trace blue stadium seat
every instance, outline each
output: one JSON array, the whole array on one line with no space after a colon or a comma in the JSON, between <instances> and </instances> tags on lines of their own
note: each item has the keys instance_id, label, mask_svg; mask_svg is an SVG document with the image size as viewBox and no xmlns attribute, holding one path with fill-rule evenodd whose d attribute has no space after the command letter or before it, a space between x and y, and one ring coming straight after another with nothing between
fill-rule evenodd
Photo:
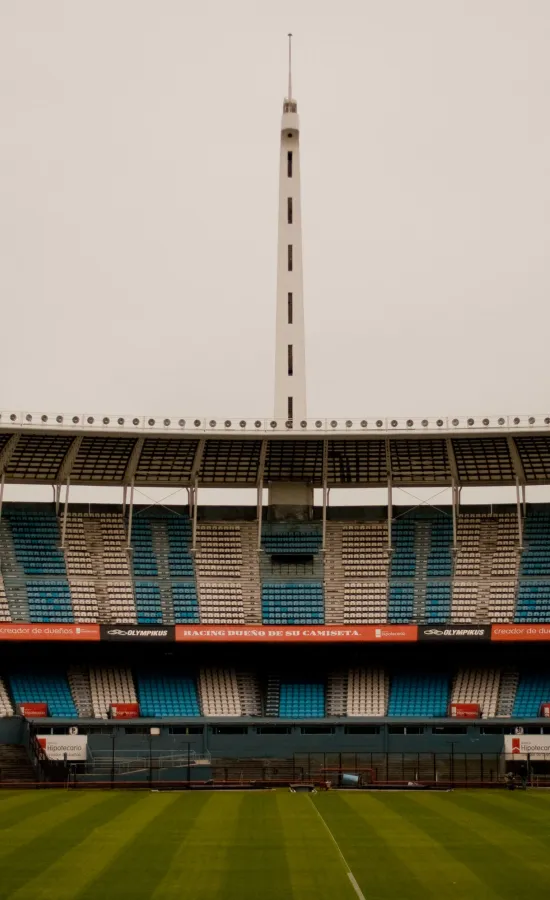
<instances>
[{"instance_id":1,"label":"blue stadium seat","mask_svg":"<svg viewBox=\"0 0 550 900\"><path fill-rule=\"evenodd\" d=\"M263 584L262 589L262 617L263 623L276 625L313 624L323 624L324 618L323 585L317 582L304 581L293 583L283 583Z\"/></svg>"},{"instance_id":2,"label":"blue stadium seat","mask_svg":"<svg viewBox=\"0 0 550 900\"><path fill-rule=\"evenodd\" d=\"M445 623L450 621L451 615L451 582L440 582L428 580L426 587L425 614L425 621L428 623Z\"/></svg>"},{"instance_id":3,"label":"blue stadium seat","mask_svg":"<svg viewBox=\"0 0 550 900\"><path fill-rule=\"evenodd\" d=\"M416 558L415 543L416 525L415 520L408 518L402 518L393 523L392 528L392 542L394 550L392 556L390 573L391 577L414 577L416 569Z\"/></svg>"},{"instance_id":4,"label":"blue stadium seat","mask_svg":"<svg viewBox=\"0 0 550 900\"><path fill-rule=\"evenodd\" d=\"M190 519L185 515L174 515L165 519L169 544L168 561L170 575L176 577L194 577L194 570L193 560L189 551L192 533Z\"/></svg>"},{"instance_id":5,"label":"blue stadium seat","mask_svg":"<svg viewBox=\"0 0 550 900\"><path fill-rule=\"evenodd\" d=\"M410 582L394 582L390 584L388 608L388 622L395 624L405 624L414 621L414 583Z\"/></svg>"},{"instance_id":6,"label":"blue stadium seat","mask_svg":"<svg viewBox=\"0 0 550 900\"><path fill-rule=\"evenodd\" d=\"M550 513L536 511L530 511L525 519L523 536L525 549L522 555L520 570L520 576L529 576L541 578L550 577Z\"/></svg>"},{"instance_id":7,"label":"blue stadium seat","mask_svg":"<svg viewBox=\"0 0 550 900\"><path fill-rule=\"evenodd\" d=\"M521 623L546 623L550 622L550 581L542 581L521 579L519 584L518 597L514 622Z\"/></svg>"},{"instance_id":8,"label":"blue stadium seat","mask_svg":"<svg viewBox=\"0 0 550 900\"><path fill-rule=\"evenodd\" d=\"M442 515L431 520L430 546L427 563L427 574L428 578L434 577L436 578L449 577L452 575L452 554L453 534L452 517Z\"/></svg>"},{"instance_id":9,"label":"blue stadium seat","mask_svg":"<svg viewBox=\"0 0 550 900\"><path fill-rule=\"evenodd\" d=\"M137 687L141 713L142 717L152 717L159 718L165 716L189 717L200 715L200 708L196 684L192 677L164 674L143 673L137 675Z\"/></svg>"},{"instance_id":10,"label":"blue stadium seat","mask_svg":"<svg viewBox=\"0 0 550 900\"><path fill-rule=\"evenodd\" d=\"M174 614L174 619L176 623L185 624L195 624L200 622L199 609L196 587L194 582L172 582L172 594Z\"/></svg>"},{"instance_id":11,"label":"blue stadium seat","mask_svg":"<svg viewBox=\"0 0 550 900\"><path fill-rule=\"evenodd\" d=\"M29 617L31 622L57 622L70 623L74 621L74 617L69 586L66 580L53 580L35 580L26 582L29 610Z\"/></svg>"},{"instance_id":12,"label":"blue stadium seat","mask_svg":"<svg viewBox=\"0 0 550 900\"><path fill-rule=\"evenodd\" d=\"M538 717L541 703L550 702L550 674L543 674L527 673L520 676L513 709L513 716L522 717Z\"/></svg>"},{"instance_id":13,"label":"blue stadium seat","mask_svg":"<svg viewBox=\"0 0 550 900\"><path fill-rule=\"evenodd\" d=\"M132 559L134 576L138 577L157 576L158 572L158 567L153 545L151 524L147 519L142 516L135 516L132 527Z\"/></svg>"},{"instance_id":14,"label":"blue stadium seat","mask_svg":"<svg viewBox=\"0 0 550 900\"><path fill-rule=\"evenodd\" d=\"M280 717L297 718L321 718L325 716L325 686L321 683L302 681L298 682L280 681L279 712Z\"/></svg>"},{"instance_id":15,"label":"blue stadium seat","mask_svg":"<svg viewBox=\"0 0 550 900\"><path fill-rule=\"evenodd\" d=\"M322 543L322 535L320 531L312 530L300 530L289 526L277 525L279 526L263 528L262 537L262 546L265 552L271 555L306 555L310 556L319 553Z\"/></svg>"},{"instance_id":16,"label":"blue stadium seat","mask_svg":"<svg viewBox=\"0 0 550 900\"><path fill-rule=\"evenodd\" d=\"M139 624L157 624L163 622L163 615L161 603L161 598L159 585L155 582L135 581L135 588L136 606L137 620Z\"/></svg>"},{"instance_id":17,"label":"blue stadium seat","mask_svg":"<svg viewBox=\"0 0 550 900\"><path fill-rule=\"evenodd\" d=\"M388 716L437 717L446 717L450 694L450 680L447 674L410 674L400 673L393 676L391 683L388 710Z\"/></svg>"},{"instance_id":18,"label":"blue stadium seat","mask_svg":"<svg viewBox=\"0 0 550 900\"><path fill-rule=\"evenodd\" d=\"M66 575L65 561L63 552L59 549L60 539L58 522L54 513L49 511L38 512L8 507L3 514L10 527L16 559L26 575L43 575L47 576Z\"/></svg>"},{"instance_id":19,"label":"blue stadium seat","mask_svg":"<svg viewBox=\"0 0 550 900\"><path fill-rule=\"evenodd\" d=\"M9 678L12 694L16 703L47 703L50 716L54 717L73 718L79 716L74 702L66 675L61 673L37 674L27 673L25 674L12 674Z\"/></svg>"}]
</instances>

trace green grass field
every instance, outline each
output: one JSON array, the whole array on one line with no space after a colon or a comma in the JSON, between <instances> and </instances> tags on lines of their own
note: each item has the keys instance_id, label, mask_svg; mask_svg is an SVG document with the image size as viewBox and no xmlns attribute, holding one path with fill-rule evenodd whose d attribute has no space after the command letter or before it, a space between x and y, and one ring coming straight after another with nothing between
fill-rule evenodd
<instances>
[{"instance_id":1,"label":"green grass field","mask_svg":"<svg viewBox=\"0 0 550 900\"><path fill-rule=\"evenodd\" d=\"M0 897L21 900L100 900L104 898L192 898L196 900L326 900L401 900L405 898L534 899L550 897L550 796L543 792L459 791L451 793L324 793L311 796L282 791L259 793L175 793L0 791Z\"/></svg>"}]
</instances>

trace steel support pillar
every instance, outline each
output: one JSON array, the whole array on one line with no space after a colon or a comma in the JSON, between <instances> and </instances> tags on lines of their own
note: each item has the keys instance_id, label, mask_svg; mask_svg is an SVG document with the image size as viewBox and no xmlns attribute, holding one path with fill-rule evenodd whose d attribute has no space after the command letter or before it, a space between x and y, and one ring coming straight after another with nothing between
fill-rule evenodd
<instances>
[{"instance_id":1,"label":"steel support pillar","mask_svg":"<svg viewBox=\"0 0 550 900\"><path fill-rule=\"evenodd\" d=\"M328 442L326 439L323 443L323 461L322 476L323 480L322 487L322 552L325 553L326 549L326 536L327 514L328 490L327 484L328 472Z\"/></svg>"},{"instance_id":2,"label":"steel support pillar","mask_svg":"<svg viewBox=\"0 0 550 900\"><path fill-rule=\"evenodd\" d=\"M134 502L134 479L132 479L130 487L130 497L129 510L128 523L127 548L128 552L132 550L132 546L131 541L133 518Z\"/></svg>"},{"instance_id":3,"label":"steel support pillar","mask_svg":"<svg viewBox=\"0 0 550 900\"><path fill-rule=\"evenodd\" d=\"M516 494L517 516L518 527L519 549L521 553L523 550L523 524L522 505L522 501L520 489L520 483L518 478L516 478Z\"/></svg>"},{"instance_id":4,"label":"steel support pillar","mask_svg":"<svg viewBox=\"0 0 550 900\"><path fill-rule=\"evenodd\" d=\"M70 478L67 478L66 487L64 507L63 518L62 530L61 543L61 549L64 550L65 548L65 540L67 523L68 509L69 498L70 482Z\"/></svg>"},{"instance_id":5,"label":"steel support pillar","mask_svg":"<svg viewBox=\"0 0 550 900\"><path fill-rule=\"evenodd\" d=\"M198 482L196 479L195 482L193 492L194 496L193 503L192 533L192 542L191 553L195 554L197 549L196 545L197 531L197 524L198 502Z\"/></svg>"},{"instance_id":6,"label":"steel support pillar","mask_svg":"<svg viewBox=\"0 0 550 900\"><path fill-rule=\"evenodd\" d=\"M389 476L387 485L388 491L388 501L387 505L388 509L387 517L388 533L388 552L390 555L393 551L392 538L392 528L393 508L392 485L392 481L391 476Z\"/></svg>"},{"instance_id":7,"label":"steel support pillar","mask_svg":"<svg viewBox=\"0 0 550 900\"><path fill-rule=\"evenodd\" d=\"M459 488L454 482L452 485L452 507L453 529L453 545L452 549L454 555L458 550L458 519L460 507L460 501Z\"/></svg>"},{"instance_id":8,"label":"steel support pillar","mask_svg":"<svg viewBox=\"0 0 550 900\"><path fill-rule=\"evenodd\" d=\"M5 474L3 471L0 480L0 520L1 518L2 512L3 500L5 481Z\"/></svg>"}]
</instances>

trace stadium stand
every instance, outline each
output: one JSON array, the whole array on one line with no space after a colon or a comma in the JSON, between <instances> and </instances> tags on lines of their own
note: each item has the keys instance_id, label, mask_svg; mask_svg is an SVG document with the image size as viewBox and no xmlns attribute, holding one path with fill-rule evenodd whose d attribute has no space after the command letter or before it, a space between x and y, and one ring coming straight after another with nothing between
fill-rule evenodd
<instances>
[{"instance_id":1,"label":"stadium stand","mask_svg":"<svg viewBox=\"0 0 550 900\"><path fill-rule=\"evenodd\" d=\"M264 584L262 590L262 621L267 624L275 625L294 624L322 624L324 620L323 591L322 584L313 582L297 582L284 584Z\"/></svg>"},{"instance_id":2,"label":"stadium stand","mask_svg":"<svg viewBox=\"0 0 550 900\"><path fill-rule=\"evenodd\" d=\"M14 712L6 687L2 678L0 676L0 717L8 717L12 716Z\"/></svg>"},{"instance_id":3,"label":"stadium stand","mask_svg":"<svg viewBox=\"0 0 550 900\"><path fill-rule=\"evenodd\" d=\"M0 621L5 622L11 621L11 615L5 589L3 578L0 572Z\"/></svg>"},{"instance_id":4,"label":"stadium stand","mask_svg":"<svg viewBox=\"0 0 550 900\"><path fill-rule=\"evenodd\" d=\"M449 677L443 674L397 673L391 679L388 709L388 716L413 717L419 716L432 717L444 717L447 713L450 692Z\"/></svg>"},{"instance_id":5,"label":"stadium stand","mask_svg":"<svg viewBox=\"0 0 550 900\"><path fill-rule=\"evenodd\" d=\"M483 718L492 718L496 716L499 693L500 679L500 669L477 669L460 669L454 677L451 694L451 702L462 703L475 703L479 704L481 712Z\"/></svg>"},{"instance_id":6,"label":"stadium stand","mask_svg":"<svg viewBox=\"0 0 550 900\"><path fill-rule=\"evenodd\" d=\"M451 610L452 620L457 622L492 621L506 622L513 621L515 604L519 560L517 522L517 517L510 513L500 512L493 515L467 512L460 515L458 522L458 546L455 564L455 577Z\"/></svg>"},{"instance_id":7,"label":"stadium stand","mask_svg":"<svg viewBox=\"0 0 550 900\"><path fill-rule=\"evenodd\" d=\"M90 718L94 716L90 680L90 672L86 667L74 665L68 669L68 681L70 686L72 697L80 717L88 717Z\"/></svg>"},{"instance_id":8,"label":"stadium stand","mask_svg":"<svg viewBox=\"0 0 550 900\"><path fill-rule=\"evenodd\" d=\"M237 678L242 714L248 716L259 716L263 714L261 692L259 683L257 677L251 672L239 672L237 674Z\"/></svg>"},{"instance_id":9,"label":"stadium stand","mask_svg":"<svg viewBox=\"0 0 550 900\"><path fill-rule=\"evenodd\" d=\"M91 667L90 672L90 684L93 714L97 718L108 718L110 707L117 703L137 703L137 698L131 671L127 668L109 667Z\"/></svg>"},{"instance_id":10,"label":"stadium stand","mask_svg":"<svg viewBox=\"0 0 550 900\"><path fill-rule=\"evenodd\" d=\"M78 717L78 712L73 699L66 674L59 672L41 673L43 674L19 672L10 674L9 681L11 692L16 704L27 703L46 703L51 716L67 718Z\"/></svg>"},{"instance_id":11,"label":"stadium stand","mask_svg":"<svg viewBox=\"0 0 550 900\"><path fill-rule=\"evenodd\" d=\"M530 673L524 672L520 676L513 708L513 715L520 717L536 717L539 715L540 705L545 702L550 702L550 674L546 673Z\"/></svg>"},{"instance_id":12,"label":"stadium stand","mask_svg":"<svg viewBox=\"0 0 550 900\"><path fill-rule=\"evenodd\" d=\"M385 716L388 704L389 682L387 674L381 669L354 668L348 671L348 682L346 712L348 716Z\"/></svg>"},{"instance_id":13,"label":"stadium stand","mask_svg":"<svg viewBox=\"0 0 550 900\"><path fill-rule=\"evenodd\" d=\"M211 623L223 621L234 624L260 621L260 582L254 526L250 523L210 523L198 525L197 533L197 548L196 565L200 622Z\"/></svg>"},{"instance_id":14,"label":"stadium stand","mask_svg":"<svg viewBox=\"0 0 550 900\"><path fill-rule=\"evenodd\" d=\"M159 672L157 673L138 673L137 678L137 685L141 715L147 717L179 716L184 717L200 716L200 708L196 685L192 677Z\"/></svg>"},{"instance_id":15,"label":"stadium stand","mask_svg":"<svg viewBox=\"0 0 550 900\"><path fill-rule=\"evenodd\" d=\"M201 668L199 675L199 689L204 716L239 716L243 714L241 704L237 676L234 669L221 669Z\"/></svg>"},{"instance_id":16,"label":"stadium stand","mask_svg":"<svg viewBox=\"0 0 550 900\"><path fill-rule=\"evenodd\" d=\"M318 682L290 681L282 680L280 684L279 695L279 716L285 718L321 718L325 716L325 684Z\"/></svg>"}]
</instances>

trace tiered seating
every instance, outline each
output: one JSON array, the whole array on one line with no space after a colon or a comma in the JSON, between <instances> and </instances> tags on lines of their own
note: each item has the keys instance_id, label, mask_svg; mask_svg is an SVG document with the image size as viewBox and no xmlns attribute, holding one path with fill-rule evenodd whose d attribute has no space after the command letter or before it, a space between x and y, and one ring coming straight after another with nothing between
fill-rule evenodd
<instances>
[{"instance_id":1,"label":"tiered seating","mask_svg":"<svg viewBox=\"0 0 550 900\"><path fill-rule=\"evenodd\" d=\"M249 672L238 672L237 677L238 685L242 714L246 716L262 716L262 701L259 683L255 675Z\"/></svg>"},{"instance_id":2,"label":"tiered seating","mask_svg":"<svg viewBox=\"0 0 550 900\"><path fill-rule=\"evenodd\" d=\"M344 716L346 713L347 687L347 673L343 671L339 671L329 673L327 684L326 697L326 716Z\"/></svg>"},{"instance_id":3,"label":"tiered seating","mask_svg":"<svg viewBox=\"0 0 550 900\"><path fill-rule=\"evenodd\" d=\"M452 519L448 516L443 515L430 520L431 528L431 540L427 563L427 576L436 578L449 577L452 575L452 552L453 532Z\"/></svg>"},{"instance_id":4,"label":"tiered seating","mask_svg":"<svg viewBox=\"0 0 550 900\"><path fill-rule=\"evenodd\" d=\"M7 622L11 621L11 615L7 598L5 590L4 582L1 574L0 575L0 622Z\"/></svg>"},{"instance_id":5,"label":"tiered seating","mask_svg":"<svg viewBox=\"0 0 550 900\"><path fill-rule=\"evenodd\" d=\"M517 575L518 561L518 528L517 515L510 513L499 513L496 517L496 545L492 556L491 569L491 575L500 578L513 578Z\"/></svg>"},{"instance_id":6,"label":"tiered seating","mask_svg":"<svg viewBox=\"0 0 550 900\"><path fill-rule=\"evenodd\" d=\"M196 566L199 577L208 579L217 578L237 578L241 576L242 559L241 533L238 525L199 525L197 536L197 549Z\"/></svg>"},{"instance_id":7,"label":"tiered seating","mask_svg":"<svg viewBox=\"0 0 550 900\"><path fill-rule=\"evenodd\" d=\"M454 678L450 701L458 703L476 703L480 705L482 718L491 718L496 716L500 682L500 669L484 669L476 668L474 669L460 669Z\"/></svg>"},{"instance_id":8,"label":"tiered seating","mask_svg":"<svg viewBox=\"0 0 550 900\"><path fill-rule=\"evenodd\" d=\"M66 574L65 563L63 552L59 549L60 539L58 524L55 514L48 511L36 511L8 507L3 513L9 523L16 557L26 575L35 575L60 576Z\"/></svg>"},{"instance_id":9,"label":"tiered seating","mask_svg":"<svg viewBox=\"0 0 550 900\"><path fill-rule=\"evenodd\" d=\"M74 580L70 579L69 585L74 613L74 621L78 623L88 623L100 621L100 616L96 591L95 583L91 581Z\"/></svg>"},{"instance_id":10,"label":"tiered seating","mask_svg":"<svg viewBox=\"0 0 550 900\"><path fill-rule=\"evenodd\" d=\"M388 712L388 716L437 717L446 717L449 698L449 679L447 675L441 674L407 674L401 673L393 676L391 682Z\"/></svg>"},{"instance_id":11,"label":"tiered seating","mask_svg":"<svg viewBox=\"0 0 550 900\"><path fill-rule=\"evenodd\" d=\"M387 536L387 526L385 522L374 522L372 523L351 525L342 527L342 559L346 576L352 578L387 578L388 573Z\"/></svg>"},{"instance_id":12,"label":"tiered seating","mask_svg":"<svg viewBox=\"0 0 550 900\"><path fill-rule=\"evenodd\" d=\"M78 711L79 716L84 717L93 717L93 713L92 699L90 685L90 674L88 669L83 666L72 666L68 671L68 679L72 696Z\"/></svg>"},{"instance_id":13,"label":"tiered seating","mask_svg":"<svg viewBox=\"0 0 550 900\"><path fill-rule=\"evenodd\" d=\"M497 622L504 623L513 621L516 604L516 581L497 580L490 584L486 620L490 622Z\"/></svg>"},{"instance_id":14,"label":"tiered seating","mask_svg":"<svg viewBox=\"0 0 550 900\"><path fill-rule=\"evenodd\" d=\"M316 555L320 551L322 543L322 534L318 531L293 528L282 526L267 526L262 532L262 545L265 552L271 555L298 556L302 555L309 556Z\"/></svg>"},{"instance_id":15,"label":"tiered seating","mask_svg":"<svg viewBox=\"0 0 550 900\"><path fill-rule=\"evenodd\" d=\"M145 517L135 516L133 521L131 542L132 546L132 558L134 577L139 578L157 576L158 572L157 562L153 547L151 524Z\"/></svg>"},{"instance_id":16,"label":"tiered seating","mask_svg":"<svg viewBox=\"0 0 550 900\"><path fill-rule=\"evenodd\" d=\"M520 676L513 708L513 715L519 717L538 717L541 703L550 702L550 674L546 673L534 673L528 674L526 673Z\"/></svg>"},{"instance_id":17,"label":"tiered seating","mask_svg":"<svg viewBox=\"0 0 550 900\"><path fill-rule=\"evenodd\" d=\"M457 622L476 621L512 621L514 616L518 552L517 518L515 514L506 512L491 514L466 512L461 514L458 521L458 551L456 559L452 603L452 620Z\"/></svg>"},{"instance_id":18,"label":"tiered seating","mask_svg":"<svg viewBox=\"0 0 550 900\"><path fill-rule=\"evenodd\" d=\"M236 580L232 582L221 582L217 581L209 582L199 582L200 615L200 622L208 623L245 624L245 617L241 584Z\"/></svg>"},{"instance_id":19,"label":"tiered seating","mask_svg":"<svg viewBox=\"0 0 550 900\"><path fill-rule=\"evenodd\" d=\"M163 615L161 603L161 598L159 585L155 582L135 581L136 610L138 623L143 624L155 624L163 622Z\"/></svg>"},{"instance_id":20,"label":"tiered seating","mask_svg":"<svg viewBox=\"0 0 550 900\"><path fill-rule=\"evenodd\" d=\"M452 597L452 610L451 615L452 621L458 623L462 622L467 623L475 622L478 614L478 604L479 586L477 581L454 581Z\"/></svg>"},{"instance_id":21,"label":"tiered seating","mask_svg":"<svg viewBox=\"0 0 550 900\"><path fill-rule=\"evenodd\" d=\"M172 585L172 597L174 613L174 622L182 624L193 624L200 622L199 613L199 608L195 583L193 582L174 582Z\"/></svg>"},{"instance_id":22,"label":"tiered seating","mask_svg":"<svg viewBox=\"0 0 550 900\"><path fill-rule=\"evenodd\" d=\"M416 568L416 553L415 549L416 521L410 518L401 518L394 522L392 526L392 538L393 552L390 571L392 577L406 577L411 578L415 576Z\"/></svg>"},{"instance_id":23,"label":"tiered seating","mask_svg":"<svg viewBox=\"0 0 550 900\"><path fill-rule=\"evenodd\" d=\"M92 667L90 671L90 684L93 713L96 718L108 718L108 714L112 704L138 702L130 669L126 668L102 667Z\"/></svg>"},{"instance_id":24,"label":"tiered seating","mask_svg":"<svg viewBox=\"0 0 550 900\"><path fill-rule=\"evenodd\" d=\"M550 578L550 513L536 510L529 513L525 519L523 536L525 549L522 556L521 567L521 575L539 578Z\"/></svg>"},{"instance_id":25,"label":"tiered seating","mask_svg":"<svg viewBox=\"0 0 550 900\"><path fill-rule=\"evenodd\" d=\"M187 577L192 578L194 574L193 559L189 552L191 541L191 523L187 515L171 515L165 521L169 544L168 562L170 575L174 577Z\"/></svg>"},{"instance_id":26,"label":"tiered seating","mask_svg":"<svg viewBox=\"0 0 550 900\"><path fill-rule=\"evenodd\" d=\"M414 584L411 582L393 582L390 586L388 609L388 621L392 623L399 624L409 623L414 621L414 613L415 601Z\"/></svg>"},{"instance_id":27,"label":"tiered seating","mask_svg":"<svg viewBox=\"0 0 550 900\"><path fill-rule=\"evenodd\" d=\"M445 623L450 620L451 608L451 582L440 582L428 580L426 585L425 606L424 618L426 623Z\"/></svg>"},{"instance_id":28,"label":"tiered seating","mask_svg":"<svg viewBox=\"0 0 550 900\"><path fill-rule=\"evenodd\" d=\"M0 676L0 718L12 716L14 711L6 688L3 680Z\"/></svg>"},{"instance_id":29,"label":"tiered seating","mask_svg":"<svg viewBox=\"0 0 550 900\"><path fill-rule=\"evenodd\" d=\"M303 581L294 583L286 583L264 584L262 590L262 619L265 624L279 625L290 624L322 624L324 620L323 587L321 583Z\"/></svg>"},{"instance_id":30,"label":"tiered seating","mask_svg":"<svg viewBox=\"0 0 550 900\"><path fill-rule=\"evenodd\" d=\"M117 577L130 579L130 570L126 545L126 523L122 515L115 513L100 513L91 515L98 519L102 541L101 555L104 565L106 577Z\"/></svg>"},{"instance_id":31,"label":"tiered seating","mask_svg":"<svg viewBox=\"0 0 550 900\"><path fill-rule=\"evenodd\" d=\"M324 683L303 681L281 681L280 685L279 706L279 715L284 718L306 718L310 717L321 718L325 716L325 688Z\"/></svg>"},{"instance_id":32,"label":"tiered seating","mask_svg":"<svg viewBox=\"0 0 550 900\"><path fill-rule=\"evenodd\" d=\"M10 674L9 680L12 695L16 704L28 703L47 703L49 714L54 717L74 718L78 716L66 675L61 673L44 673L40 674L28 673Z\"/></svg>"},{"instance_id":33,"label":"tiered seating","mask_svg":"<svg viewBox=\"0 0 550 900\"><path fill-rule=\"evenodd\" d=\"M89 579L94 578L94 570L90 553L87 545L84 524L84 514L68 512L65 532L65 555L67 570L69 577L83 577ZM63 527L64 515L60 519L60 528Z\"/></svg>"},{"instance_id":34,"label":"tiered seating","mask_svg":"<svg viewBox=\"0 0 550 900\"><path fill-rule=\"evenodd\" d=\"M344 591L343 623L378 624L386 622L388 613L387 590L387 583L370 581L344 582Z\"/></svg>"},{"instance_id":35,"label":"tiered seating","mask_svg":"<svg viewBox=\"0 0 550 900\"><path fill-rule=\"evenodd\" d=\"M69 585L66 580L42 580L26 581L30 618L30 622L60 622L69 623L74 621Z\"/></svg>"},{"instance_id":36,"label":"tiered seating","mask_svg":"<svg viewBox=\"0 0 550 900\"><path fill-rule=\"evenodd\" d=\"M349 669L348 676L347 705L346 710L347 716L385 716L388 698L388 679L383 669L376 668L359 668Z\"/></svg>"},{"instance_id":37,"label":"tiered seating","mask_svg":"<svg viewBox=\"0 0 550 900\"><path fill-rule=\"evenodd\" d=\"M158 674L138 674L137 679L141 716L148 717L177 716L186 717L201 715L196 685L193 678L181 675L157 673Z\"/></svg>"},{"instance_id":38,"label":"tiered seating","mask_svg":"<svg viewBox=\"0 0 550 900\"><path fill-rule=\"evenodd\" d=\"M519 586L518 599L515 617L515 621L521 623L527 623L531 622L542 623L550 622L550 580L544 581L538 581L534 580L521 580Z\"/></svg>"},{"instance_id":39,"label":"tiered seating","mask_svg":"<svg viewBox=\"0 0 550 900\"><path fill-rule=\"evenodd\" d=\"M204 716L241 716L242 712L237 677L234 669L219 669L201 668L199 675L199 688Z\"/></svg>"}]
</instances>

